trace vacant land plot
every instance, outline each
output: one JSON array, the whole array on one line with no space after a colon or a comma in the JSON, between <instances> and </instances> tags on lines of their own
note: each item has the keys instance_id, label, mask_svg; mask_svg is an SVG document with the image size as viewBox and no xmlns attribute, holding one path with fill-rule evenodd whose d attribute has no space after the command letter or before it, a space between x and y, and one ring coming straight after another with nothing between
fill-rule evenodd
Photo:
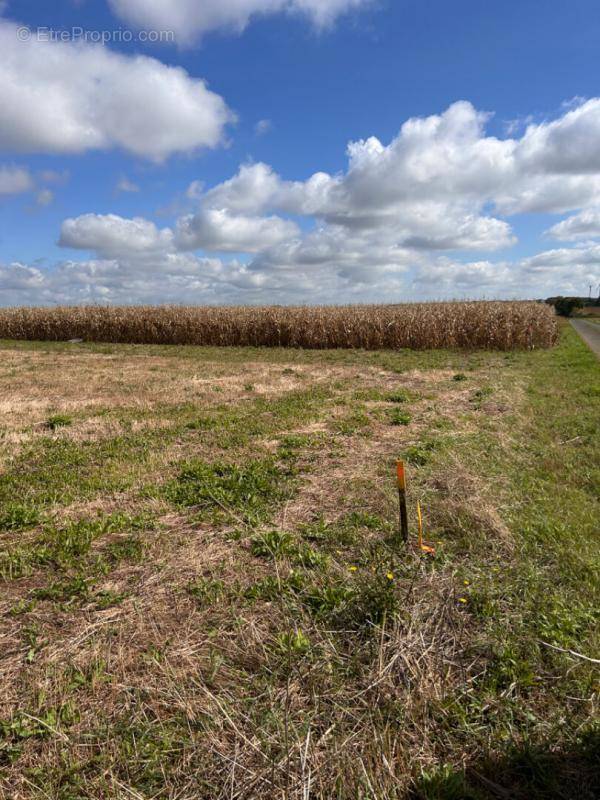
<instances>
[{"instance_id":1,"label":"vacant land plot","mask_svg":"<svg viewBox=\"0 0 600 800\"><path fill-rule=\"evenodd\" d=\"M526 353L304 351L98 345L0 343L0 797L5 798L165 798L187 800L222 798L556 798L596 798L600 790L598 751L598 532L600 481L600 366L569 325L556 349ZM435 556L398 543L394 465L399 457L408 461L411 522L419 499Z\"/></svg>"}]
</instances>

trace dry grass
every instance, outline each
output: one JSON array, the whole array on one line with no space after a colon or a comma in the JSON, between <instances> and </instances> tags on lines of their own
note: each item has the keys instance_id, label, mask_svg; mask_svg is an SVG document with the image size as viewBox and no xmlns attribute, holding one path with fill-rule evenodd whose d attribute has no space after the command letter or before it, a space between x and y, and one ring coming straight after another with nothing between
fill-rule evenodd
<instances>
[{"instance_id":1,"label":"dry grass","mask_svg":"<svg viewBox=\"0 0 600 800\"><path fill-rule=\"evenodd\" d=\"M553 309L545 304L530 302L446 302L442 303L330 307L121 307L8 308L0 311L0 338L13 339L64 341L81 338L86 341L155 344L184 344L210 346L286 347L311 349L354 348L369 350L411 348L482 348L496 350L531 349L549 347L556 343L558 332Z\"/></svg>"}]
</instances>

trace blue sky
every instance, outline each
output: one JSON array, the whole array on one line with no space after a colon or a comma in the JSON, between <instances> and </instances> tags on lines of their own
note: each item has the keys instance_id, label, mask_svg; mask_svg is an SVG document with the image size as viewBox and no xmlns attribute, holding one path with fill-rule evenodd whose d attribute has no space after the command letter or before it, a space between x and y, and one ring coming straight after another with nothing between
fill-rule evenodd
<instances>
[{"instance_id":1,"label":"blue sky","mask_svg":"<svg viewBox=\"0 0 600 800\"><path fill-rule=\"evenodd\" d=\"M327 302L469 296L535 296L559 292L583 292L600 281L600 116L597 56L600 14L592 0L503 3L402 0L223 0L202 4L184 0L60 0L52 4L12 0L2 10L6 47L0 49L0 304L72 302ZM75 26L91 31L174 30L175 44L108 43L103 62L92 43L47 42L45 28L68 32ZM440 134L423 132L387 152L407 120L439 120ZM254 169L249 196L240 204L237 184L206 194L238 174L240 167ZM180 89L189 114L172 107L168 67L180 67ZM384 150L374 158L372 148L363 147L350 165L346 145L376 137ZM267 200L253 203L252 195L267 181L272 187ZM29 26L33 40L17 42L17 25ZM328 176L319 188L306 184L315 172ZM206 97L197 99L199 79L207 82ZM36 108L38 98L55 97L55 101ZM461 177L475 164L468 186ZM152 86L162 84L154 107ZM139 53L149 60L136 67ZM157 141L144 143L150 130ZM511 140L513 148L495 146Z\"/></svg>"}]
</instances>

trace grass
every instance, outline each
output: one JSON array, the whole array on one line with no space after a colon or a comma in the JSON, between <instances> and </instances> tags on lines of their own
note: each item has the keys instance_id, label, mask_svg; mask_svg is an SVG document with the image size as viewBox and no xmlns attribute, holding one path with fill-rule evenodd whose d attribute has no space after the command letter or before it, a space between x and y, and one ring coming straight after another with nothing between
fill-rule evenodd
<instances>
[{"instance_id":1,"label":"grass","mask_svg":"<svg viewBox=\"0 0 600 800\"><path fill-rule=\"evenodd\" d=\"M3 343L0 385L10 386L13 407L3 418L0 484L0 568L5 646L0 683L0 796L64 800L93 797L377 798L595 798L599 792L598 667L599 631L598 541L600 366L568 325L557 348L530 352L217 350L212 348ZM436 549L432 557L398 544L394 465L399 456L408 462L410 520L414 540L416 500L424 509L425 537ZM47 421L57 414L71 422L49 430Z\"/></svg>"}]
</instances>

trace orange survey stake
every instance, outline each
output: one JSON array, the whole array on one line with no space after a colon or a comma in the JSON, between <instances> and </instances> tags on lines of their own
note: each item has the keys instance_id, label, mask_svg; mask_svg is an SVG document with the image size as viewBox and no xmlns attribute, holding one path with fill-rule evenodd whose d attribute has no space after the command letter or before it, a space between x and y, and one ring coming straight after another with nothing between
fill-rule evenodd
<instances>
[{"instance_id":1,"label":"orange survey stake","mask_svg":"<svg viewBox=\"0 0 600 800\"><path fill-rule=\"evenodd\" d=\"M406 483L405 466L403 461L397 461L397 470L398 486L402 491L406 491Z\"/></svg>"}]
</instances>

